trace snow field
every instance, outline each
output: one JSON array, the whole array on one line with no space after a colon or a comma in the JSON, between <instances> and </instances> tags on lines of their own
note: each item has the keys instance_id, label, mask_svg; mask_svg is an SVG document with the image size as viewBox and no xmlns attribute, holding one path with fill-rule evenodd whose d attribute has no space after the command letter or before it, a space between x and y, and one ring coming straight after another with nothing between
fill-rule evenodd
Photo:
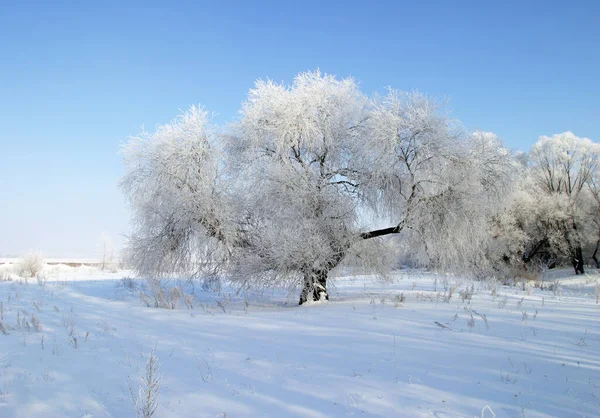
<instances>
[{"instance_id":1,"label":"snow field","mask_svg":"<svg viewBox=\"0 0 600 418\"><path fill-rule=\"evenodd\" d=\"M192 309L181 306L174 310L145 307L137 293L142 280L121 281L127 273L106 273L90 267L47 266L45 286L38 285L36 280L0 282L1 320L7 335L0 333L0 417L136 417L131 392L138 393L139 378L143 376L149 353L154 349L160 365L160 396L155 417L492 417L600 417L600 309L594 295L597 278L559 278L561 286L553 291L496 285L419 272L394 275L385 283L368 276L340 277L331 290L331 302L296 306L297 295L284 293L238 295L226 288L219 294L203 292L195 285Z\"/></svg>"}]
</instances>

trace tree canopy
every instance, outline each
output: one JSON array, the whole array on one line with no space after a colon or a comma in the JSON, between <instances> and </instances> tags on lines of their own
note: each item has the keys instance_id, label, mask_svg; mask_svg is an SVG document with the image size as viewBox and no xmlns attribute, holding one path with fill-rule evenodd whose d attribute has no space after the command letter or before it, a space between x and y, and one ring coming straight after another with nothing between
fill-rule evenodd
<instances>
[{"instance_id":1,"label":"tree canopy","mask_svg":"<svg viewBox=\"0 0 600 418\"><path fill-rule=\"evenodd\" d=\"M573 152L555 150L554 143L580 144L566 133L563 139L542 138L532 151L530 162L524 163L503 147L499 139L492 133L466 131L459 122L450 118L438 102L420 93L404 93L391 89L382 97L367 97L352 78L341 79L317 71L298 74L291 85L259 80L241 105L240 118L227 126L213 126L209 112L195 105L168 124L158 127L154 133L142 132L123 145L126 169L121 185L133 209L134 229L127 248L134 267L142 274L224 275L244 286L300 285L300 303L327 297L328 274L351 254L359 256L386 236L401 233L413 259L430 267L479 271L519 251L524 252L535 234L525 219L516 220L521 199L506 199L524 187L523 177L541 193L577 196L595 179L596 145L588 141ZM515 230L511 243L499 243L510 229ZM389 227L373 229L374 221Z\"/></svg>"}]
</instances>

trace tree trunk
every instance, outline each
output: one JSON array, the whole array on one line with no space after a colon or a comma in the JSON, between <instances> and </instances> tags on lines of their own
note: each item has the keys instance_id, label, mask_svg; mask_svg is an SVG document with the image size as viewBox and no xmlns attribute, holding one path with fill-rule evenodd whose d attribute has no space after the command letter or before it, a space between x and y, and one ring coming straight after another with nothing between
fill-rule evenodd
<instances>
[{"instance_id":1,"label":"tree trunk","mask_svg":"<svg viewBox=\"0 0 600 418\"><path fill-rule=\"evenodd\" d=\"M582 247L579 243L576 248L572 257L572 264L575 270L576 275L580 274L584 275L584 264Z\"/></svg>"},{"instance_id":2,"label":"tree trunk","mask_svg":"<svg viewBox=\"0 0 600 418\"><path fill-rule=\"evenodd\" d=\"M302 290L299 301L299 306L309 301L329 300L329 296L327 290L327 281L328 273L332 270L342 261L348 248L336 248L336 255L326 265L323 269L319 270L314 269L309 272L304 274ZM397 234L401 232L404 226L404 220L396 226L362 233L361 232L360 238L365 240L391 234Z\"/></svg>"},{"instance_id":3,"label":"tree trunk","mask_svg":"<svg viewBox=\"0 0 600 418\"><path fill-rule=\"evenodd\" d=\"M567 234L565 234L567 238L567 242L569 242L571 250L571 258L572 264L575 270L576 275L580 274L584 275L584 263L582 247L580 240L578 239L577 230L578 230L577 225L573 219L572 229L575 233L575 239L573 244L571 244L569 238Z\"/></svg>"},{"instance_id":4,"label":"tree trunk","mask_svg":"<svg viewBox=\"0 0 600 418\"><path fill-rule=\"evenodd\" d=\"M329 300L329 297L327 291L327 271L316 271L314 270L304 275L303 285L300 297L299 304L300 305L310 301Z\"/></svg>"},{"instance_id":5,"label":"tree trunk","mask_svg":"<svg viewBox=\"0 0 600 418\"><path fill-rule=\"evenodd\" d=\"M596 265L596 268L600 268L600 261L597 257L599 248L600 248L600 237L597 241L594 252L592 256L592 258L594 261Z\"/></svg>"}]
</instances>

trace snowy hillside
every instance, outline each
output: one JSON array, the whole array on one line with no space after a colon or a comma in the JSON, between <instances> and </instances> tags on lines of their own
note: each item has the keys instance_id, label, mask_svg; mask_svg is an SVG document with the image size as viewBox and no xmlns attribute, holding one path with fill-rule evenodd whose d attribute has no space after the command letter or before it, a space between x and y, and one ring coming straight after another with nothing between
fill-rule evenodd
<instances>
[{"instance_id":1,"label":"snowy hillside","mask_svg":"<svg viewBox=\"0 0 600 418\"><path fill-rule=\"evenodd\" d=\"M387 285L368 277L339 278L331 292L331 302L296 306L297 294L238 295L226 289L219 295L184 286L187 291L195 290L195 297L173 310L146 307L137 293L144 286L141 280L120 280L127 274L102 272L90 267L48 266L45 283L9 281L0 282L0 307L2 330L0 334L0 416L17 418L52 417L135 417L132 393L138 397L139 377L144 375L148 357L153 348L160 365L160 391L155 417L436 417L600 417L600 309L594 294L598 282L592 276L576 282L567 278L547 291L489 285L417 272L393 277Z\"/></svg>"}]
</instances>

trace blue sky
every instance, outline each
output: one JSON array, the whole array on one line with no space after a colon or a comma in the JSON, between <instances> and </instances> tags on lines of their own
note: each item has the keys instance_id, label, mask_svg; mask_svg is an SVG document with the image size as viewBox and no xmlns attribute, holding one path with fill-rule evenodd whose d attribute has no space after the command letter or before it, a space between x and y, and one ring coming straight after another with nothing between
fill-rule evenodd
<instances>
[{"instance_id":1,"label":"blue sky","mask_svg":"<svg viewBox=\"0 0 600 418\"><path fill-rule=\"evenodd\" d=\"M459 1L325 2L314 1L290 2L116 1L38 2L5 0L0 10L0 254L20 254L35 249L49 256L96 256L102 232L108 232L117 243L128 229L129 214L117 185L122 172L118 145L140 130L168 121L191 104L200 104L217 113L219 123L235 119L239 106L256 79L265 78L288 82L300 71L317 69L340 76L354 76L369 95L388 86L403 90L418 90L447 100L452 114L470 128L496 132L509 147L526 150L541 135L549 135L567 130L600 142L600 1Z\"/></svg>"}]
</instances>

